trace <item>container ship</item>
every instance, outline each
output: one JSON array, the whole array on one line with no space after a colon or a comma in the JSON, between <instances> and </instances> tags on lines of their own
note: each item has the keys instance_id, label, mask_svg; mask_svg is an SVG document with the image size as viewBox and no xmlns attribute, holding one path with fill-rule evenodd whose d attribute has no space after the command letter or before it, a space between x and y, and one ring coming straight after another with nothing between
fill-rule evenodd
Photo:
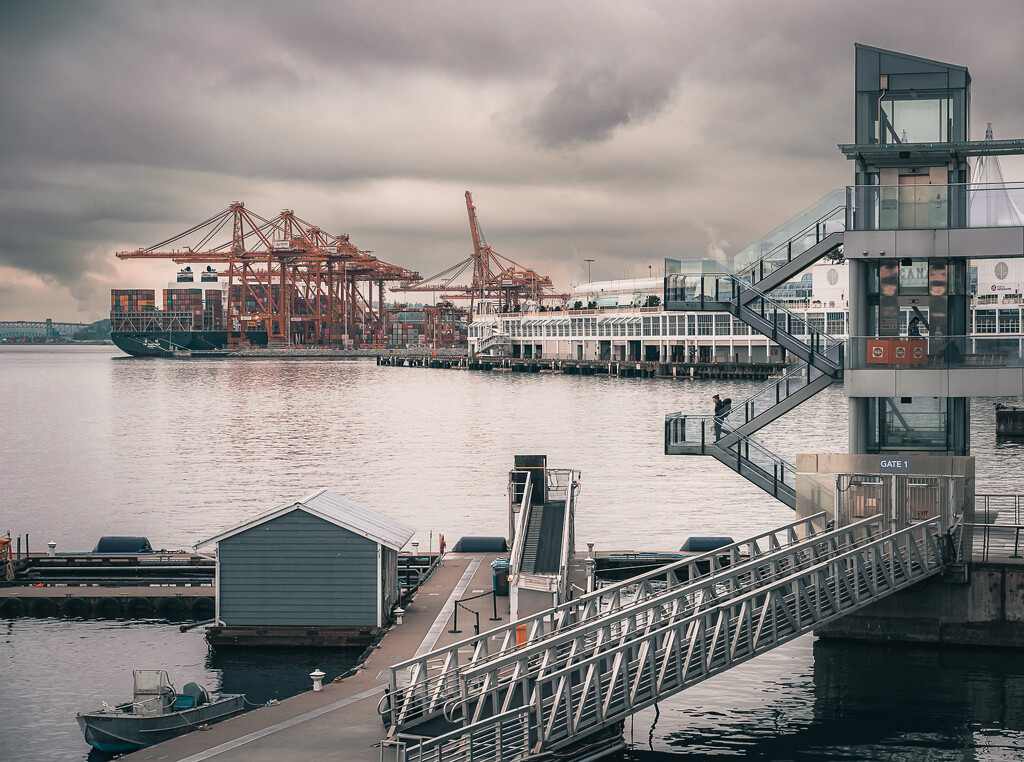
<instances>
[{"instance_id":1,"label":"container ship","mask_svg":"<svg viewBox=\"0 0 1024 762\"><path fill-rule=\"evenodd\" d=\"M176 280L163 290L163 300L158 309L155 289L116 289L111 291L111 339L116 346L129 355L159 357L183 351L211 351L243 348L265 348L269 345L346 349L376 348L380 350L427 346L436 349L466 348L468 336L468 311L443 300L435 305L393 305L381 310L378 320L368 311L350 317L350 324L333 341L326 320L319 327L319 336L311 335L308 328L317 305L297 297L292 306L291 333L285 341L269 342L265 317L256 315L259 301L264 301L266 286L249 283L244 288L237 283L232 286L232 304L241 305L240 314L233 316L229 326L226 312L228 285L211 266L197 274L186 266L178 272ZM279 296L278 285L273 283L268 293L271 300L277 303Z\"/></svg>"},{"instance_id":2,"label":"container ship","mask_svg":"<svg viewBox=\"0 0 1024 762\"><path fill-rule=\"evenodd\" d=\"M191 268L186 267L178 273L176 281L164 289L161 309L157 309L155 289L115 289L111 291L111 341L123 351L133 356L161 356L169 352L185 350L218 350L229 345L228 327L224 319L224 310L226 286L211 267L200 274L198 286ZM244 333L247 344L254 346L267 346L267 331L256 326Z\"/></svg>"}]
</instances>

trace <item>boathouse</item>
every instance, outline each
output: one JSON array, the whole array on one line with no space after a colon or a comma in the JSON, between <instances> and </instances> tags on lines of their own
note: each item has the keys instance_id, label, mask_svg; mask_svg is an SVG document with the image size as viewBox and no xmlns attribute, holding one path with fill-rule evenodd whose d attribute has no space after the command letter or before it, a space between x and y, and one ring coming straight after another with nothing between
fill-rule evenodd
<instances>
[{"instance_id":1,"label":"boathouse","mask_svg":"<svg viewBox=\"0 0 1024 762\"><path fill-rule=\"evenodd\" d=\"M216 543L216 624L211 630L210 642L261 645L347 645L372 636L387 621L399 599L397 555L414 534L414 528L322 488L298 501L274 509L218 534L195 547Z\"/></svg>"}]
</instances>

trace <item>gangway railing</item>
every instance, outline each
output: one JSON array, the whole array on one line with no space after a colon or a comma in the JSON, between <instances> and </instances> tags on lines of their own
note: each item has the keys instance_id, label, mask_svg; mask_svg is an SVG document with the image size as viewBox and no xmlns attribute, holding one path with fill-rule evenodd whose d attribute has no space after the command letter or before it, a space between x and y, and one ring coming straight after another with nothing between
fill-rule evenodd
<instances>
[{"instance_id":1,"label":"gangway railing","mask_svg":"<svg viewBox=\"0 0 1024 762\"><path fill-rule=\"evenodd\" d=\"M400 734L381 742L380 761L385 762L385 748L395 748L397 762L505 762L523 758L530 753L531 743L530 706L522 706L478 724L460 728L437 737L423 737Z\"/></svg>"},{"instance_id":2,"label":"gangway railing","mask_svg":"<svg viewBox=\"0 0 1024 762\"><path fill-rule=\"evenodd\" d=\"M393 733L440 716L447 702L460 695L459 672L522 647L521 634L525 632L527 644L539 643L570 626L595 622L619 610L664 592L734 567L749 558L761 558L773 552L793 547L820 534L824 526L826 513L819 513L702 554L688 557L638 576L602 588L536 614L498 627L478 636L473 636L393 666L389 695L379 704L379 712L388 719Z\"/></svg>"},{"instance_id":3,"label":"gangway railing","mask_svg":"<svg viewBox=\"0 0 1024 762\"><path fill-rule=\"evenodd\" d=\"M795 465L772 452L762 443L749 436L744 436L723 422L719 424L714 415L688 415L678 412L665 415L665 453L683 455L711 455L725 465L790 507L795 509L796 491L796 476Z\"/></svg>"},{"instance_id":4,"label":"gangway railing","mask_svg":"<svg viewBox=\"0 0 1024 762\"><path fill-rule=\"evenodd\" d=\"M880 515L791 544L788 549L758 556L621 608L595 620L568 626L539 641L526 643L488 663L480 662L458 673L459 697L446 703L447 718L466 723L433 740L394 732L385 745L400 746L399 760L485 759L511 762L528 758L521 748L494 757L498 729L512 723L506 734L517 739L530 738L529 755L557 752L625 719L630 714L842 616L937 574L958 560L963 528L961 515L947 532L942 528L948 518L936 517L887 534L889 519Z\"/></svg>"},{"instance_id":5,"label":"gangway railing","mask_svg":"<svg viewBox=\"0 0 1024 762\"><path fill-rule=\"evenodd\" d=\"M491 715L503 713L522 703L534 704L537 697L531 693L541 678L605 651L613 650L625 642L711 607L720 607L726 602L806 569L815 568L828 559L873 542L887 532L888 522L881 516L874 516L766 555L757 557L613 612L597 621L564 628L547 639L462 671L460 675L460 698L447 710L450 717L476 723Z\"/></svg>"},{"instance_id":6,"label":"gangway railing","mask_svg":"<svg viewBox=\"0 0 1024 762\"><path fill-rule=\"evenodd\" d=\"M532 689L538 736L534 751L555 752L600 729L613 724L680 691L836 619L940 573L944 567L945 540L937 517L914 525L832 557L816 565L727 600L652 629L552 673L539 676Z\"/></svg>"},{"instance_id":7,"label":"gangway railing","mask_svg":"<svg viewBox=\"0 0 1024 762\"><path fill-rule=\"evenodd\" d=\"M521 567L531 510L532 481L533 475L531 471L524 471L525 477L523 482L510 482L510 511L516 504L520 505L518 511L514 511L514 522L513 543L510 555L510 577L518 574Z\"/></svg>"}]
</instances>

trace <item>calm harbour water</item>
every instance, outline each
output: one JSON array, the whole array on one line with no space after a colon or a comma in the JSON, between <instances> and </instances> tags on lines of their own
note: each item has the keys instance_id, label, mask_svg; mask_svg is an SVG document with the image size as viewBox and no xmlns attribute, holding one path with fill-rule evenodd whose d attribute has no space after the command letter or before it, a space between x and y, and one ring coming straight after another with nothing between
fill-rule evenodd
<instances>
[{"instance_id":1,"label":"calm harbour water","mask_svg":"<svg viewBox=\"0 0 1024 762\"><path fill-rule=\"evenodd\" d=\"M516 453L547 453L550 465L583 471L576 541L607 549L675 550L691 534L747 536L790 520L792 512L711 459L663 456L662 421L667 411L709 412L714 391L739 399L757 385L747 382L639 380L378 367L371 361L118 359L113 347L0 347L0 532L29 533L35 550L54 540L59 551L88 550L102 534L146 535L156 548L187 548L250 516L325 486L418 527L421 547L468 534L503 534L506 526L506 475ZM769 759L1016 759L1024 756L1024 654L827 643L804 637L639 714L626 727L633 746L622 758L741 756ZM304 690L314 665L333 676L348 667L346 658L255 654L247 659L208 653L200 631L180 633L175 625L19 619L0 621L4 633L0 666L0 758L19 760L83 760L88 755L73 713L128 694L132 667L166 667L177 685L195 679L215 689L244 690L255 703ZM846 408L841 389L829 389L766 429L761 437L780 454L846 450ZM993 400L979 399L971 406L979 492L1024 492L1024 446L995 442Z\"/></svg>"}]
</instances>

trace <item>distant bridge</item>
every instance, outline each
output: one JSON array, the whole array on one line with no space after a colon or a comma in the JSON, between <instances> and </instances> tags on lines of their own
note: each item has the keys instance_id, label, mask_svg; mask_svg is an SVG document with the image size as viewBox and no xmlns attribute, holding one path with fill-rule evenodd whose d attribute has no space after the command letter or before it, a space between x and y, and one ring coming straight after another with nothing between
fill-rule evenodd
<instances>
[{"instance_id":1,"label":"distant bridge","mask_svg":"<svg viewBox=\"0 0 1024 762\"><path fill-rule=\"evenodd\" d=\"M42 338L46 339L69 338L74 338L76 334L89 327L91 324L81 323L57 322L50 319L43 321L0 321L0 340L23 338Z\"/></svg>"}]
</instances>

